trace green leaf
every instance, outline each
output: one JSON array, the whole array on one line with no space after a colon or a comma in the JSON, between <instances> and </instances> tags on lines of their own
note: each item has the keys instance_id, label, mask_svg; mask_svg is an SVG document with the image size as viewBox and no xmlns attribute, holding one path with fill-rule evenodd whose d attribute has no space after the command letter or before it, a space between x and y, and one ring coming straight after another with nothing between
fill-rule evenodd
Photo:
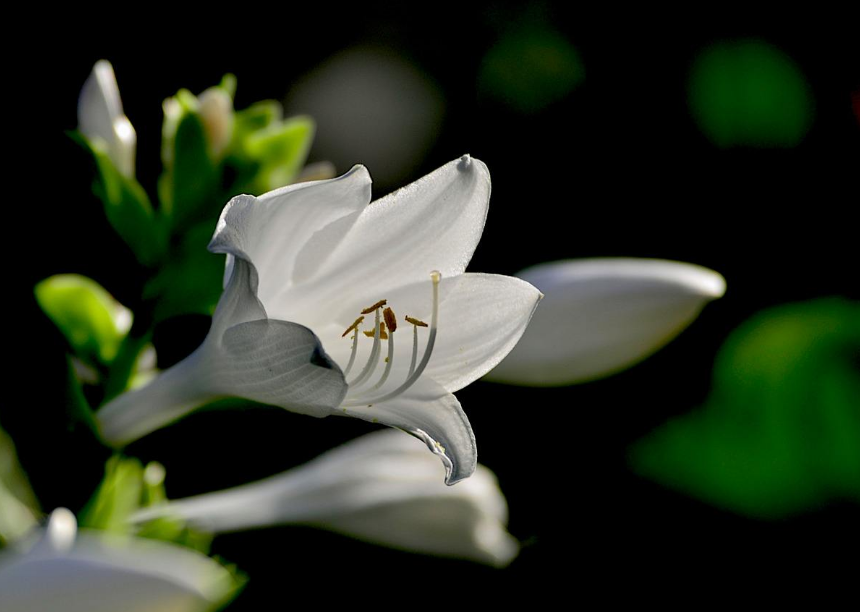
<instances>
[{"instance_id":1,"label":"green leaf","mask_svg":"<svg viewBox=\"0 0 860 612\"><path fill-rule=\"evenodd\" d=\"M269 100L265 100L256 103L246 109L235 112L235 119L236 123L235 127L237 139L243 142L247 137L256 132L269 127L281 121L283 114L282 106L277 101Z\"/></svg>"},{"instance_id":2,"label":"green leaf","mask_svg":"<svg viewBox=\"0 0 860 612\"><path fill-rule=\"evenodd\" d=\"M163 209L170 220L172 232L178 233L206 214L214 203L216 193L220 185L220 171L210 155L204 124L198 110L197 99L189 92L182 90L175 97L165 102L165 123L163 137L163 154L164 172L159 181L159 195Z\"/></svg>"},{"instance_id":3,"label":"green leaf","mask_svg":"<svg viewBox=\"0 0 860 612\"><path fill-rule=\"evenodd\" d=\"M147 194L135 178L125 176L116 169L106 150L98 144L91 142L78 132L71 132L69 136L91 154L96 166L97 176L93 189L95 194L102 200L106 216L112 227L132 250L143 265L151 267L156 265L164 255L166 248L166 238L160 218L153 210Z\"/></svg>"},{"instance_id":4,"label":"green leaf","mask_svg":"<svg viewBox=\"0 0 860 612\"><path fill-rule=\"evenodd\" d=\"M95 528L117 533L131 534L130 516L140 508L144 488L143 483L144 468L137 459L115 455L106 462L105 476L97 491L79 516L79 524L83 527Z\"/></svg>"},{"instance_id":5,"label":"green leaf","mask_svg":"<svg viewBox=\"0 0 860 612\"><path fill-rule=\"evenodd\" d=\"M201 222L187 231L170 262L145 286L145 298L156 300L155 321L161 321L173 316L185 314L197 314L212 315L222 291L224 271L224 257L210 253L206 249L212 235L213 227L211 222Z\"/></svg>"},{"instance_id":6,"label":"green leaf","mask_svg":"<svg viewBox=\"0 0 860 612\"><path fill-rule=\"evenodd\" d=\"M40 514L39 507L36 497L18 460L12 439L0 428L0 546L19 538L37 524L37 518Z\"/></svg>"},{"instance_id":7,"label":"green leaf","mask_svg":"<svg viewBox=\"0 0 860 612\"><path fill-rule=\"evenodd\" d=\"M245 141L245 152L249 158L259 165L257 173L251 185L252 193L260 194L288 184L294 180L305 163L313 140L315 125L311 118L302 116L292 118L280 124L274 124L248 135Z\"/></svg>"},{"instance_id":8,"label":"green leaf","mask_svg":"<svg viewBox=\"0 0 860 612\"><path fill-rule=\"evenodd\" d=\"M50 277L38 283L34 290L37 301L44 312L62 332L76 354L85 360L94 363L110 364L117 355L121 343L131 326L131 313L96 282L84 276L73 274L64 274Z\"/></svg>"},{"instance_id":9,"label":"green leaf","mask_svg":"<svg viewBox=\"0 0 860 612\"><path fill-rule=\"evenodd\" d=\"M734 331L721 350L715 367L713 392L704 406L661 427L631 448L632 466L641 474L710 503L743 514L763 518L778 518L814 508L834 499L852 499L860 503L860 304L840 299L829 299L777 307L760 313Z\"/></svg>"}]
</instances>

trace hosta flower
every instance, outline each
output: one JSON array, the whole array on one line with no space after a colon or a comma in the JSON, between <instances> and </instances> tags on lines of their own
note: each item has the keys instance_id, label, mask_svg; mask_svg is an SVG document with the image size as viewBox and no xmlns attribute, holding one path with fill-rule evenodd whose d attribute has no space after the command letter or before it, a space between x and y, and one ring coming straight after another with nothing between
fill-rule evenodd
<instances>
[{"instance_id":1,"label":"hosta flower","mask_svg":"<svg viewBox=\"0 0 860 612\"><path fill-rule=\"evenodd\" d=\"M692 322L707 303L722 296L726 287L724 278L712 270L691 264L654 259L600 258L545 263L522 271L518 276L533 284L546 295L520 342L488 376L490 380L529 385L558 385L575 383L610 375L645 358L668 342Z\"/></svg>"},{"instance_id":2,"label":"hosta flower","mask_svg":"<svg viewBox=\"0 0 860 612\"><path fill-rule=\"evenodd\" d=\"M235 591L237 584L231 573L215 561L189 549L157 541L113 536L99 531L78 532L74 515L66 509L57 509L52 514L46 527L16 547L0 553L0 610L6 612L204 612L224 603Z\"/></svg>"},{"instance_id":3,"label":"hosta flower","mask_svg":"<svg viewBox=\"0 0 860 612\"><path fill-rule=\"evenodd\" d=\"M80 93L78 104L78 130L94 145L105 148L116 169L128 177L134 177L135 171L136 133L131 123L124 114L120 97L113 69L110 63L101 59L94 66Z\"/></svg>"},{"instance_id":4,"label":"hosta flower","mask_svg":"<svg viewBox=\"0 0 860 612\"><path fill-rule=\"evenodd\" d=\"M303 466L265 480L226 490L175 501L142 511L133 519L139 522L165 516L177 517L204 531L228 532L281 524L302 524L324 528L375 543L417 552L467 559L496 566L507 565L517 554L520 545L506 530L507 506L493 473L481 464L471 477L454 487L446 487L441 480L441 466L418 442L400 432L389 430L370 434L332 450Z\"/></svg>"},{"instance_id":5,"label":"hosta flower","mask_svg":"<svg viewBox=\"0 0 860 612\"><path fill-rule=\"evenodd\" d=\"M227 254L226 284L206 340L195 352L147 386L121 396L104 406L97 415L105 441L117 445L128 443L214 399L233 395L315 416L346 415L403 429L422 439L445 463L450 484L473 473L477 461L472 428L453 393L488 372L511 350L523 332L541 294L528 282L505 276L463 273L483 232L490 192L489 172L484 164L465 155L402 189L369 205L371 180L365 168L359 165L337 179L291 185L259 197L239 196L227 203L208 249Z\"/></svg>"}]
</instances>

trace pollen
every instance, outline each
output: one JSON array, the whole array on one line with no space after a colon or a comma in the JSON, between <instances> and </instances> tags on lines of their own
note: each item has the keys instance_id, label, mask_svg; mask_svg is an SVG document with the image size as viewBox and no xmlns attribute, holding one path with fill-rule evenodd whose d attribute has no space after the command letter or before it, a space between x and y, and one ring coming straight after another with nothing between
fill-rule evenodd
<instances>
[{"instance_id":1,"label":"pollen","mask_svg":"<svg viewBox=\"0 0 860 612\"><path fill-rule=\"evenodd\" d=\"M351 331L357 330L358 326L362 323L365 317L364 316L360 316L343 332L342 337L346 337Z\"/></svg>"},{"instance_id":2,"label":"pollen","mask_svg":"<svg viewBox=\"0 0 860 612\"><path fill-rule=\"evenodd\" d=\"M384 299L377 302L371 306L364 309L361 312L362 315L370 314L371 313L387 304L387 300Z\"/></svg>"},{"instance_id":3,"label":"pollen","mask_svg":"<svg viewBox=\"0 0 860 612\"><path fill-rule=\"evenodd\" d=\"M385 322L381 322L379 327L380 333L379 338L382 340L388 340L389 337L386 331L386 326ZM373 338L376 330L375 329L371 331L364 331L365 336Z\"/></svg>"},{"instance_id":4,"label":"pollen","mask_svg":"<svg viewBox=\"0 0 860 612\"><path fill-rule=\"evenodd\" d=\"M407 322L419 327L428 327L428 324L416 318L411 317L407 315L405 319Z\"/></svg>"},{"instance_id":5,"label":"pollen","mask_svg":"<svg viewBox=\"0 0 860 612\"><path fill-rule=\"evenodd\" d=\"M393 311L390 307L386 307L383 311L384 320L390 332L395 333L397 326L396 318Z\"/></svg>"}]
</instances>

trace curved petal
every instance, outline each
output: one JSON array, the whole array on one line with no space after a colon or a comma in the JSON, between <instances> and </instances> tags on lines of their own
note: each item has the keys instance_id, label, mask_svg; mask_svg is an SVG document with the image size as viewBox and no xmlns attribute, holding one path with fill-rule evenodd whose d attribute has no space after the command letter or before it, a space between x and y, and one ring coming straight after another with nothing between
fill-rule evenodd
<instances>
[{"instance_id":1,"label":"curved petal","mask_svg":"<svg viewBox=\"0 0 860 612\"><path fill-rule=\"evenodd\" d=\"M89 139L103 141L107 147L109 156L116 167L121 173L129 177L134 176L134 167L136 143L136 132L124 113L113 69L110 63L101 59L94 66L81 91L78 102L78 127L81 133Z\"/></svg>"},{"instance_id":2,"label":"curved petal","mask_svg":"<svg viewBox=\"0 0 860 612\"><path fill-rule=\"evenodd\" d=\"M347 389L340 367L329 359L318 339L312 331L298 324L276 320L256 320L233 326L224 333L220 353L216 356L210 356L207 368L208 385L216 395L235 396L282 407L294 412L320 417L329 415L342 401Z\"/></svg>"},{"instance_id":3,"label":"curved petal","mask_svg":"<svg viewBox=\"0 0 860 612\"><path fill-rule=\"evenodd\" d=\"M370 177L364 166L356 166L347 173L334 179L289 185L257 197L243 195L233 198L223 210L209 248L211 252L228 253L252 262L259 273L259 297L267 307L272 297L292 285L293 274L299 270L304 274L322 264L350 228L370 200ZM312 254L311 261L302 260L300 267L296 257L304 247Z\"/></svg>"},{"instance_id":4,"label":"curved petal","mask_svg":"<svg viewBox=\"0 0 860 612\"><path fill-rule=\"evenodd\" d=\"M189 549L151 540L112 537L102 532L80 532L75 537L74 518L66 509L59 509L53 514L45 535L26 552L6 550L0 559L0 608L5 612L56 611L71 612L113 612L120 610L131 612L203 612L225 602L235 591L235 582L230 573L216 562ZM64 529L64 546L46 545L45 540L52 538L53 523L60 519L66 526L71 519L71 531Z\"/></svg>"},{"instance_id":5,"label":"curved petal","mask_svg":"<svg viewBox=\"0 0 860 612\"><path fill-rule=\"evenodd\" d=\"M525 270L518 275L538 287L546 296L518 345L487 377L491 380L529 385L559 385L576 383L613 374L643 359L667 343L689 324L709 301L721 297L725 290L725 280L716 272L696 265L662 260L617 258L551 262Z\"/></svg>"},{"instance_id":6,"label":"curved petal","mask_svg":"<svg viewBox=\"0 0 860 612\"><path fill-rule=\"evenodd\" d=\"M267 314L262 302L257 298L258 284L258 274L253 264L246 260L228 253L228 275L224 291L219 299L212 321L208 335L214 337L219 337L229 326L249 321L267 318Z\"/></svg>"},{"instance_id":7,"label":"curved petal","mask_svg":"<svg viewBox=\"0 0 860 612\"><path fill-rule=\"evenodd\" d=\"M180 500L139 512L132 520L142 522L164 516L177 516L204 530L221 532L283 524L311 524L372 542L418 552L463 558L498 566L509 564L518 551L518 543L506 531L507 505L492 471L479 465L472 477L453 487L446 487L441 479L443 468L418 442L402 432L384 430L361 437L322 455L306 465L258 482L222 491Z\"/></svg>"},{"instance_id":8,"label":"curved petal","mask_svg":"<svg viewBox=\"0 0 860 612\"><path fill-rule=\"evenodd\" d=\"M490 194L490 174L482 161L463 156L394 193L374 202L366 208L339 246L312 276L308 275L302 285L280 295L274 303L265 305L275 317L291 320L331 304L343 304L346 295L354 305L372 304L397 287L426 280L431 271L439 270L444 278L459 275L465 270L483 231Z\"/></svg>"},{"instance_id":9,"label":"curved petal","mask_svg":"<svg viewBox=\"0 0 860 612\"><path fill-rule=\"evenodd\" d=\"M474 474L477 463L477 453L475 439L471 426L456 397L428 378L421 378L406 393L392 400L376 404L341 408L341 413L375 423L379 423L403 430L424 442L429 450L440 458L446 470L445 483L451 485Z\"/></svg>"}]
</instances>

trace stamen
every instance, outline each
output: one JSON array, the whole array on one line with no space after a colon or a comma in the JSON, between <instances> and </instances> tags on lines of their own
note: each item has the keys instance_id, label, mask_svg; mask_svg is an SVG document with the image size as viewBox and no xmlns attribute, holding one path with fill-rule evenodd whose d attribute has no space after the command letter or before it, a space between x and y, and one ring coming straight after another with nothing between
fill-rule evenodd
<instances>
[{"instance_id":1,"label":"stamen","mask_svg":"<svg viewBox=\"0 0 860 612\"><path fill-rule=\"evenodd\" d=\"M359 330L357 328L352 338L353 339L350 358L347 366L344 372L344 377L349 374L354 364L357 352L357 347L359 334Z\"/></svg>"},{"instance_id":2,"label":"stamen","mask_svg":"<svg viewBox=\"0 0 860 612\"><path fill-rule=\"evenodd\" d=\"M387 304L387 300L384 299L379 301L371 306L364 309L361 312L362 315L370 314L370 313Z\"/></svg>"},{"instance_id":3,"label":"stamen","mask_svg":"<svg viewBox=\"0 0 860 612\"><path fill-rule=\"evenodd\" d=\"M415 369L417 361L418 343L418 325L413 323L413 342L412 353L409 371L407 377L407 378L411 376ZM409 317L406 318L409 320Z\"/></svg>"},{"instance_id":4,"label":"stamen","mask_svg":"<svg viewBox=\"0 0 860 612\"><path fill-rule=\"evenodd\" d=\"M372 374L378 361L380 346L381 316L377 308L375 315L374 341L369 359L364 368L357 378L352 381L347 383L350 388L363 384Z\"/></svg>"},{"instance_id":5,"label":"stamen","mask_svg":"<svg viewBox=\"0 0 860 612\"><path fill-rule=\"evenodd\" d=\"M386 359L385 358L386 365L382 375L379 381L368 390L371 391L378 389L387 381L393 364L394 354L394 330L391 330L388 340L388 351ZM390 312L390 309L386 309L387 312ZM383 327L386 323L382 323Z\"/></svg>"},{"instance_id":6,"label":"stamen","mask_svg":"<svg viewBox=\"0 0 860 612\"><path fill-rule=\"evenodd\" d=\"M341 403L344 408L362 405L371 405L392 399L400 395L413 385L423 373L430 359L435 342L438 325L438 288L441 278L441 273L433 270L431 277L433 288L433 305L428 341L421 361L415 370L408 376L406 381L394 390L379 397L368 399L362 399L358 398ZM375 350L378 340L374 346Z\"/></svg>"},{"instance_id":7,"label":"stamen","mask_svg":"<svg viewBox=\"0 0 860 612\"><path fill-rule=\"evenodd\" d=\"M361 316L355 320L342 334L342 338L347 336L352 330L357 330L358 326L362 323L365 317Z\"/></svg>"}]
</instances>

